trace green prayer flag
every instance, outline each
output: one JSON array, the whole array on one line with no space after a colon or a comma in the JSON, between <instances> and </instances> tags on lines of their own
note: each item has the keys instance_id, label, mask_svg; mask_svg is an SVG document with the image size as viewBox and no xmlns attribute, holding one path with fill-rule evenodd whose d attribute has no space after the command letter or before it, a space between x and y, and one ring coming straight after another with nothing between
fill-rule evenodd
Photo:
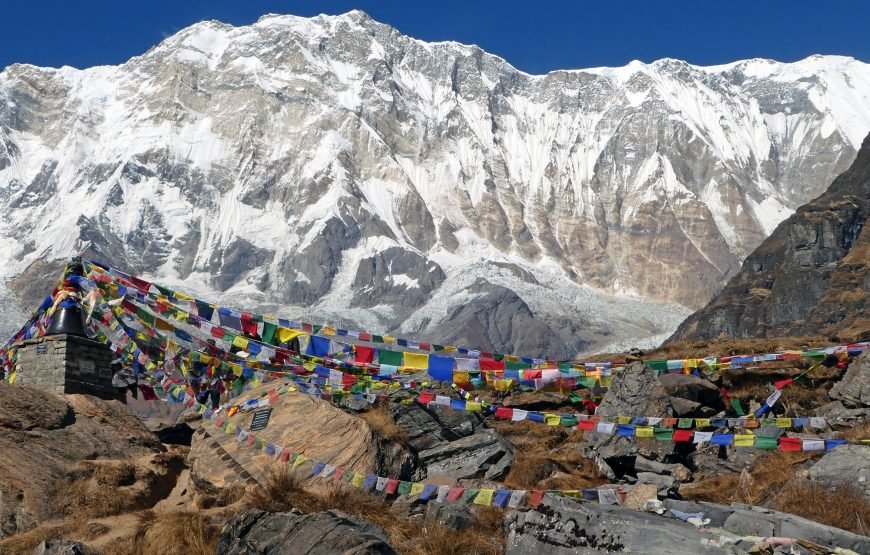
<instances>
[{"instance_id":1,"label":"green prayer flag","mask_svg":"<svg viewBox=\"0 0 870 555\"><path fill-rule=\"evenodd\" d=\"M138 318L152 327L154 326L156 321L154 316L144 309L138 306L136 314Z\"/></svg>"},{"instance_id":2,"label":"green prayer flag","mask_svg":"<svg viewBox=\"0 0 870 555\"><path fill-rule=\"evenodd\" d=\"M652 361L645 361L645 364L652 369L656 371L667 371L667 360L654 360Z\"/></svg>"},{"instance_id":3,"label":"green prayer flag","mask_svg":"<svg viewBox=\"0 0 870 555\"><path fill-rule=\"evenodd\" d=\"M656 427L654 430L654 436L656 440L661 441L672 441L673 437L673 428L660 428Z\"/></svg>"},{"instance_id":4,"label":"green prayer flag","mask_svg":"<svg viewBox=\"0 0 870 555\"><path fill-rule=\"evenodd\" d=\"M745 414L742 408L740 400L736 398L732 398L731 401L732 406L738 416L744 416Z\"/></svg>"},{"instance_id":5,"label":"green prayer flag","mask_svg":"<svg viewBox=\"0 0 870 555\"><path fill-rule=\"evenodd\" d=\"M403 365L404 358L402 352L392 351L385 349L380 349L378 357L380 364L384 364L394 366L399 366Z\"/></svg>"},{"instance_id":6,"label":"green prayer flag","mask_svg":"<svg viewBox=\"0 0 870 555\"><path fill-rule=\"evenodd\" d=\"M576 416L562 415L560 423L562 426L569 427L573 427L578 425L578 419Z\"/></svg>"},{"instance_id":7,"label":"green prayer flag","mask_svg":"<svg viewBox=\"0 0 870 555\"><path fill-rule=\"evenodd\" d=\"M692 428L694 420L693 418L680 418L678 421L678 426L679 428L688 429Z\"/></svg>"},{"instance_id":8,"label":"green prayer flag","mask_svg":"<svg viewBox=\"0 0 870 555\"><path fill-rule=\"evenodd\" d=\"M432 346L434 351L442 351L444 350L444 346L443 345L433 344Z\"/></svg>"},{"instance_id":9,"label":"green prayer flag","mask_svg":"<svg viewBox=\"0 0 870 555\"><path fill-rule=\"evenodd\" d=\"M407 481L400 481L400 483L398 487L397 493L401 495L405 495L409 493L411 489L412 483Z\"/></svg>"},{"instance_id":10,"label":"green prayer flag","mask_svg":"<svg viewBox=\"0 0 870 555\"><path fill-rule=\"evenodd\" d=\"M505 365L506 369L513 370L526 369L530 369L532 365L528 363L519 361L506 361Z\"/></svg>"},{"instance_id":11,"label":"green prayer flag","mask_svg":"<svg viewBox=\"0 0 870 555\"><path fill-rule=\"evenodd\" d=\"M268 322L264 322L263 333L262 338L263 342L271 345L275 345L275 336L277 329L276 325Z\"/></svg>"},{"instance_id":12,"label":"green prayer flag","mask_svg":"<svg viewBox=\"0 0 870 555\"><path fill-rule=\"evenodd\" d=\"M344 473L344 474L341 481L343 483L348 483L352 480L355 475L354 471L349 470Z\"/></svg>"},{"instance_id":13,"label":"green prayer flag","mask_svg":"<svg viewBox=\"0 0 870 555\"><path fill-rule=\"evenodd\" d=\"M476 497L480 490L478 489L471 488L465 490L460 500L463 503L471 503L474 498Z\"/></svg>"},{"instance_id":14,"label":"green prayer flag","mask_svg":"<svg viewBox=\"0 0 870 555\"><path fill-rule=\"evenodd\" d=\"M778 439L775 437L765 437L755 436L755 447L758 449L765 449L769 450L778 448Z\"/></svg>"},{"instance_id":15,"label":"green prayer flag","mask_svg":"<svg viewBox=\"0 0 870 555\"><path fill-rule=\"evenodd\" d=\"M372 335L372 342L379 343L384 343L384 340L382 336L376 335Z\"/></svg>"}]
</instances>

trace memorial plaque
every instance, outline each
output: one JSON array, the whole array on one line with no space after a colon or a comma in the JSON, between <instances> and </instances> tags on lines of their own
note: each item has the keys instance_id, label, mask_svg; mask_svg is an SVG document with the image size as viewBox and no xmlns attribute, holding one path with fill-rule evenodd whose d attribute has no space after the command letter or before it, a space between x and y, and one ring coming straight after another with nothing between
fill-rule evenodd
<instances>
[{"instance_id":1,"label":"memorial plaque","mask_svg":"<svg viewBox=\"0 0 870 555\"><path fill-rule=\"evenodd\" d=\"M39 355L43 354L47 354L47 344L46 346L43 342L42 344L38 344L36 347L36 353Z\"/></svg>"},{"instance_id":2,"label":"memorial plaque","mask_svg":"<svg viewBox=\"0 0 870 555\"><path fill-rule=\"evenodd\" d=\"M93 373L95 370L95 365L94 361L90 360L80 360L78 364L79 364L79 370L84 373Z\"/></svg>"},{"instance_id":3,"label":"memorial plaque","mask_svg":"<svg viewBox=\"0 0 870 555\"><path fill-rule=\"evenodd\" d=\"M255 431L264 429L267 427L272 411L272 407L268 407L264 408L261 408L254 411L250 427L250 431Z\"/></svg>"}]
</instances>

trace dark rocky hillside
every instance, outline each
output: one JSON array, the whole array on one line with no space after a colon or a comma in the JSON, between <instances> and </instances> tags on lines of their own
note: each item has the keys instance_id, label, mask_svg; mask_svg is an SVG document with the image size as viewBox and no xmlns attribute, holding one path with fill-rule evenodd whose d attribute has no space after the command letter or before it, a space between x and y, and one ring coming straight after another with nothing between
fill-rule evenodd
<instances>
[{"instance_id":1,"label":"dark rocky hillside","mask_svg":"<svg viewBox=\"0 0 870 555\"><path fill-rule=\"evenodd\" d=\"M853 165L836 179L824 194L800 208L777 228L745 261L741 270L708 305L688 318L669 340L710 339L722 336L746 338L797 336L819 336L844 341L870 338L870 315L867 298L870 291L870 232L865 224L870 210L870 137L865 140Z\"/></svg>"}]
</instances>

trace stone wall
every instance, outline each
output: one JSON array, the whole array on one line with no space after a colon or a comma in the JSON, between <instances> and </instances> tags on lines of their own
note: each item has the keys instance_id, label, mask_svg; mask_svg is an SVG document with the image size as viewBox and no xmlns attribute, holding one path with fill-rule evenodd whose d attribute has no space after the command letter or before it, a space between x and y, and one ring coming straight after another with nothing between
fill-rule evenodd
<instances>
[{"instance_id":1,"label":"stone wall","mask_svg":"<svg viewBox=\"0 0 870 555\"><path fill-rule=\"evenodd\" d=\"M18 344L18 357L16 365L16 383L59 394L82 393L109 399L117 398L112 383L112 352L105 344L83 337L68 335L54 335L27 340Z\"/></svg>"}]
</instances>

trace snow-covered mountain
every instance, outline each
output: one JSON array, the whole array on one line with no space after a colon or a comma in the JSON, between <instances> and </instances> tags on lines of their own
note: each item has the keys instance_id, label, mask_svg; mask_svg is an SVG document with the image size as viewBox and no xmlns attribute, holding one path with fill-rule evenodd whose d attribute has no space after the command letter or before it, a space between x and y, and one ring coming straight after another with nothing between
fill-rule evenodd
<instances>
[{"instance_id":1,"label":"snow-covered mountain","mask_svg":"<svg viewBox=\"0 0 870 555\"><path fill-rule=\"evenodd\" d=\"M11 66L0 73L0 232L0 276L21 307L41 297L64 259L83 250L99 259L227 305L276 310L283 315L488 348L560 355L666 337L692 309L703 305L739 267L742 259L797 207L821 193L852 161L870 126L870 66L850 58L817 55L789 65L761 59L703 68L667 58L653 63L529 75L472 45L419 42L357 11L339 16L266 16L253 25L238 28L212 21L191 26L123 65L85 69Z\"/></svg>"}]
</instances>

